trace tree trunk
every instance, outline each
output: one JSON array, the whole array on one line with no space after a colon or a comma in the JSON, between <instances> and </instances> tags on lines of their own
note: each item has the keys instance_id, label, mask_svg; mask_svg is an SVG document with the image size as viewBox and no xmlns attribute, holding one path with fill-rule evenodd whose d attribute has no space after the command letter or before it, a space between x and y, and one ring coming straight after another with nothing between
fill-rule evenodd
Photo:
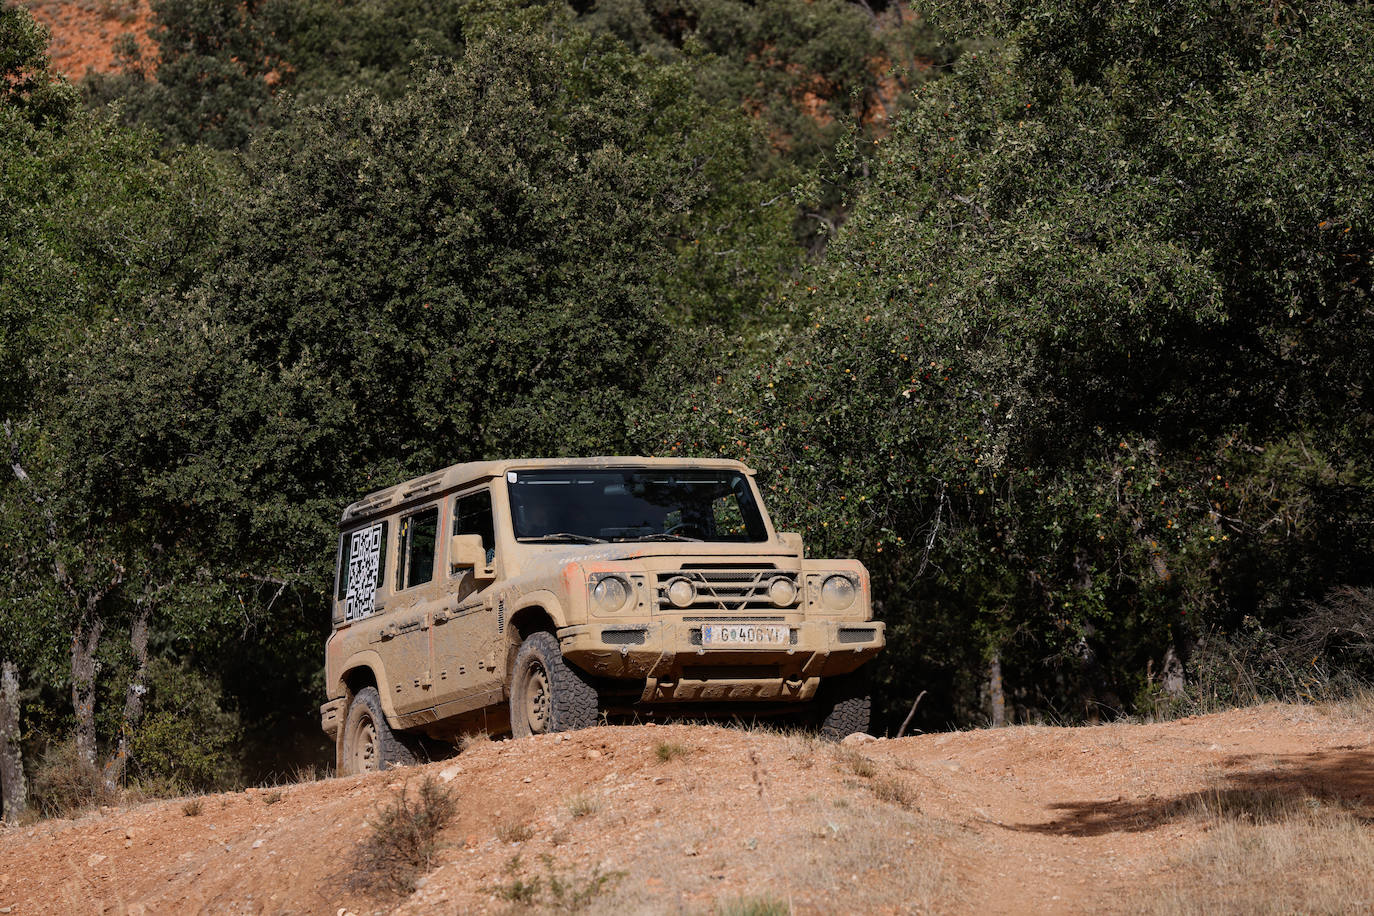
<instances>
[{"instance_id":1,"label":"tree trunk","mask_svg":"<svg viewBox=\"0 0 1374 916\"><path fill-rule=\"evenodd\" d=\"M989 689L991 704L992 727L999 728L1004 726L1006 717L1005 700L1000 659L1000 653L994 653L989 664Z\"/></svg>"},{"instance_id":2,"label":"tree trunk","mask_svg":"<svg viewBox=\"0 0 1374 916\"><path fill-rule=\"evenodd\" d=\"M134 672L128 685L116 749L104 768L104 778L107 788L114 791L123 779L130 753L130 737L138 727L142 716L144 698L147 692L148 642L148 624L150 613L150 604L139 604L138 613L131 628L130 641L134 662Z\"/></svg>"},{"instance_id":3,"label":"tree trunk","mask_svg":"<svg viewBox=\"0 0 1374 916\"><path fill-rule=\"evenodd\" d=\"M1183 666L1173 645L1169 645L1166 651L1161 669L1161 685L1168 694L1174 697L1182 696L1185 686L1185 678Z\"/></svg>"},{"instance_id":4,"label":"tree trunk","mask_svg":"<svg viewBox=\"0 0 1374 916\"><path fill-rule=\"evenodd\" d=\"M5 659L0 664L0 820L15 821L26 809L26 788L22 763L19 727L20 702L17 669L12 661Z\"/></svg>"},{"instance_id":5,"label":"tree trunk","mask_svg":"<svg viewBox=\"0 0 1374 916\"><path fill-rule=\"evenodd\" d=\"M71 647L72 704L76 720L75 736L78 758L93 770L97 767L95 712L95 682L97 670L96 653L103 630L103 622L96 612L97 597L87 599L87 613L73 633Z\"/></svg>"}]
</instances>

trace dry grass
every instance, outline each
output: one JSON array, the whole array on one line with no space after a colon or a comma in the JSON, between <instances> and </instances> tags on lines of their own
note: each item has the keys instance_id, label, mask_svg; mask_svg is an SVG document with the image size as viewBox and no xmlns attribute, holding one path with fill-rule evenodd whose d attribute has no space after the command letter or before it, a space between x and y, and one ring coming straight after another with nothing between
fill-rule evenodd
<instances>
[{"instance_id":1,"label":"dry grass","mask_svg":"<svg viewBox=\"0 0 1374 916\"><path fill-rule=\"evenodd\" d=\"M917 792L904 781L898 778L890 777L875 778L866 788L879 800L909 810L915 809L917 801Z\"/></svg>"},{"instance_id":2,"label":"dry grass","mask_svg":"<svg viewBox=\"0 0 1374 916\"><path fill-rule=\"evenodd\" d=\"M688 754L691 750L687 745L676 741L663 740L656 742L654 750L656 759L661 763L668 763Z\"/></svg>"},{"instance_id":3,"label":"dry grass","mask_svg":"<svg viewBox=\"0 0 1374 916\"><path fill-rule=\"evenodd\" d=\"M1173 881L1139 900L1141 911L1172 916L1191 914L1236 913L1257 914L1366 912L1374 908L1374 833L1366 818L1343 806L1312 797L1266 791L1230 791L1210 794L1194 801L1192 814L1208 826L1206 837L1179 856L1168 873Z\"/></svg>"},{"instance_id":4,"label":"dry grass","mask_svg":"<svg viewBox=\"0 0 1374 916\"><path fill-rule=\"evenodd\" d=\"M356 850L348 883L351 888L371 895L399 897L413 892L418 875L431 870L441 845L438 835L457 813L457 797L449 788L427 774L412 794L409 782L400 787L390 801L382 805L371 819L371 833Z\"/></svg>"},{"instance_id":5,"label":"dry grass","mask_svg":"<svg viewBox=\"0 0 1374 916\"><path fill-rule=\"evenodd\" d=\"M781 886L803 889L844 888L845 899L842 909L848 912L923 912L957 910L959 898L954 876L944 863L944 856L930 853L931 839L952 840L948 826L922 817L919 813L885 805L853 804L843 808L830 807L812 821L808 837L800 841L786 863L780 863L784 878ZM809 900L829 908L835 901Z\"/></svg>"},{"instance_id":6,"label":"dry grass","mask_svg":"<svg viewBox=\"0 0 1374 916\"><path fill-rule=\"evenodd\" d=\"M476 732L464 733L458 741L460 753L468 751L472 749L490 744L492 741L490 734L485 731L478 731Z\"/></svg>"},{"instance_id":7,"label":"dry grass","mask_svg":"<svg viewBox=\"0 0 1374 916\"><path fill-rule=\"evenodd\" d=\"M506 822L498 825L495 832L498 840L503 843L510 844L525 842L534 836L534 829L527 824L518 822Z\"/></svg>"},{"instance_id":8,"label":"dry grass","mask_svg":"<svg viewBox=\"0 0 1374 916\"><path fill-rule=\"evenodd\" d=\"M625 876L624 872L601 872L599 865L586 874L561 871L557 868L553 856L546 854L539 857L542 868L534 870L527 869L518 853L508 861L505 868L506 878L503 882L487 889L493 896L513 904L521 910L535 909L568 912L580 912L587 909L592 902Z\"/></svg>"},{"instance_id":9,"label":"dry grass","mask_svg":"<svg viewBox=\"0 0 1374 916\"><path fill-rule=\"evenodd\" d=\"M36 768L30 786L30 801L34 811L43 817L69 817L89 808L120 803L120 794L107 786L98 768L92 766L80 757L74 741L66 741L49 748Z\"/></svg>"},{"instance_id":10,"label":"dry grass","mask_svg":"<svg viewBox=\"0 0 1374 916\"><path fill-rule=\"evenodd\" d=\"M868 779L877 775L878 771L873 761L855 748L842 746L837 746L834 752L838 770L863 778Z\"/></svg>"},{"instance_id":11,"label":"dry grass","mask_svg":"<svg viewBox=\"0 0 1374 916\"><path fill-rule=\"evenodd\" d=\"M792 906L786 901L776 896L752 896L738 899L716 907L715 912L719 916L788 916L792 911Z\"/></svg>"},{"instance_id":12,"label":"dry grass","mask_svg":"<svg viewBox=\"0 0 1374 916\"><path fill-rule=\"evenodd\" d=\"M1374 729L1374 688L1367 688L1356 692L1344 699L1323 704L1319 707L1325 712L1341 717L1347 718Z\"/></svg>"},{"instance_id":13,"label":"dry grass","mask_svg":"<svg viewBox=\"0 0 1374 916\"><path fill-rule=\"evenodd\" d=\"M182 805L181 809L184 816L191 817L199 816L203 810L203 803L201 799L197 798L187 799Z\"/></svg>"},{"instance_id":14,"label":"dry grass","mask_svg":"<svg viewBox=\"0 0 1374 916\"><path fill-rule=\"evenodd\" d=\"M598 798L584 793L580 793L568 799L567 806L569 814L574 818L581 818L589 816L601 810L602 804Z\"/></svg>"}]
</instances>

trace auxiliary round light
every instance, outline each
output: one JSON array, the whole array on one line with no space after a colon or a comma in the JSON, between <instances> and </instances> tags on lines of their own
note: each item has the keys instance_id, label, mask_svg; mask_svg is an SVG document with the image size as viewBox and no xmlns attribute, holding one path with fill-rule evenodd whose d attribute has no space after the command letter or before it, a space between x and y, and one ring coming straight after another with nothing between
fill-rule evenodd
<instances>
[{"instance_id":1,"label":"auxiliary round light","mask_svg":"<svg viewBox=\"0 0 1374 916\"><path fill-rule=\"evenodd\" d=\"M768 590L769 598L775 606L781 607L790 606L797 598L797 589L792 580L786 577L778 576L769 583Z\"/></svg>"},{"instance_id":2,"label":"auxiliary round light","mask_svg":"<svg viewBox=\"0 0 1374 916\"><path fill-rule=\"evenodd\" d=\"M821 592L822 603L828 609L834 611L841 611L850 607L854 602L856 595L856 590L854 584L848 577L840 575L832 575L826 579L822 585Z\"/></svg>"},{"instance_id":3,"label":"auxiliary round light","mask_svg":"<svg viewBox=\"0 0 1374 916\"><path fill-rule=\"evenodd\" d=\"M592 589L592 600L595 610L602 613L617 611L625 605L630 596L630 588L628 582L619 576L603 576Z\"/></svg>"},{"instance_id":4,"label":"auxiliary round light","mask_svg":"<svg viewBox=\"0 0 1374 916\"><path fill-rule=\"evenodd\" d=\"M669 600L675 607L684 608L690 605L696 597L696 591L692 582L688 579L679 577L672 580L667 586L666 593Z\"/></svg>"}]
</instances>

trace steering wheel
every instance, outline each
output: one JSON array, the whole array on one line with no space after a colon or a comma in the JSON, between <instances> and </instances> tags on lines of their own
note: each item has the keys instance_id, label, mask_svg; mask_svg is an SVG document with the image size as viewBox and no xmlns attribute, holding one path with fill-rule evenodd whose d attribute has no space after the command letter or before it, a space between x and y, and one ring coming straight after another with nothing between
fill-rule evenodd
<instances>
[{"instance_id":1,"label":"steering wheel","mask_svg":"<svg viewBox=\"0 0 1374 916\"><path fill-rule=\"evenodd\" d=\"M663 534L670 535L676 534L681 535L684 530L691 531L695 537L701 538L703 535L701 529L696 523L688 522L683 522L664 529Z\"/></svg>"}]
</instances>

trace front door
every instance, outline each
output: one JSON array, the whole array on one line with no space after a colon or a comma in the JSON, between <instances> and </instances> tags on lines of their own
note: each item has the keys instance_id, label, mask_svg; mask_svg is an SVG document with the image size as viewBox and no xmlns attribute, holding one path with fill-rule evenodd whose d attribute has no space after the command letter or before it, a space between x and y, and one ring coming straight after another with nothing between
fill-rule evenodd
<instances>
[{"instance_id":1,"label":"front door","mask_svg":"<svg viewBox=\"0 0 1374 916\"><path fill-rule=\"evenodd\" d=\"M446 566L447 585L445 606L436 613L433 632L436 705L481 696L499 685L502 641L492 587L500 562L496 549L490 489L484 487L453 496L450 535L480 535L485 551L486 568Z\"/></svg>"}]
</instances>

